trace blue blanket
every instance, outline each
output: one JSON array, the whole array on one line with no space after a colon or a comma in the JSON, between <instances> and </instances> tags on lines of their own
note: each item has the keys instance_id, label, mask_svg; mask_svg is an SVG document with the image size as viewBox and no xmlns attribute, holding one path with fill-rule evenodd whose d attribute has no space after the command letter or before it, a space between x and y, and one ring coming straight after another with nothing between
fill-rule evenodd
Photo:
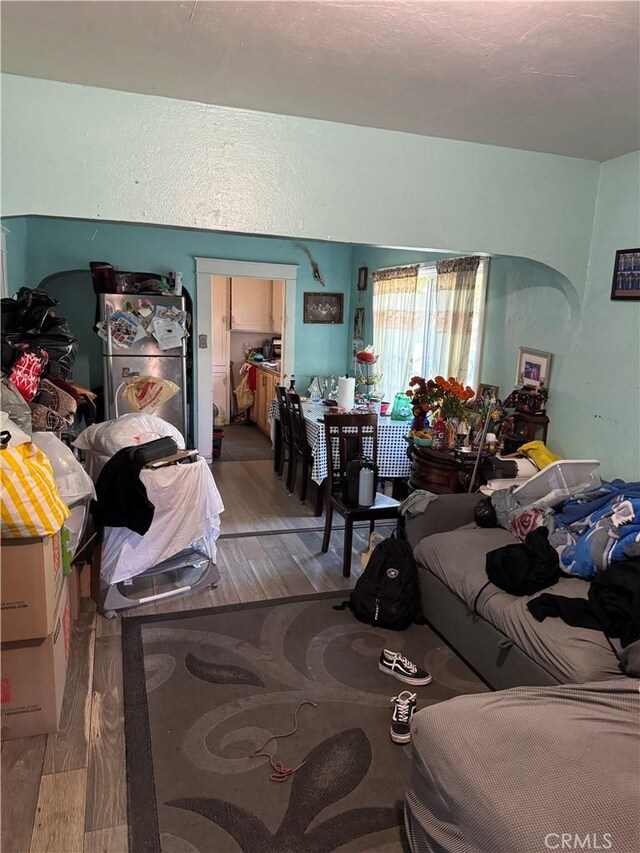
<instances>
[{"instance_id":1,"label":"blue blanket","mask_svg":"<svg viewBox=\"0 0 640 853\"><path fill-rule=\"evenodd\" d=\"M591 507L591 513L567 524L565 520L579 511L577 506L567 508L569 504L576 505L576 501L566 502L561 513L556 515L557 528L550 540L559 553L561 571L586 579L591 579L597 571L604 569L613 562L627 559L640 553L640 484L623 484L626 488L615 487L622 481L615 481L608 486L614 486L606 498L602 494L582 505Z\"/></svg>"},{"instance_id":2,"label":"blue blanket","mask_svg":"<svg viewBox=\"0 0 640 853\"><path fill-rule=\"evenodd\" d=\"M603 484L599 487L592 489L565 502L560 511L555 514L558 524L568 526L591 515L603 507L609 504L612 498L623 495L629 498L640 498L640 482L632 482L628 483L620 479Z\"/></svg>"}]
</instances>

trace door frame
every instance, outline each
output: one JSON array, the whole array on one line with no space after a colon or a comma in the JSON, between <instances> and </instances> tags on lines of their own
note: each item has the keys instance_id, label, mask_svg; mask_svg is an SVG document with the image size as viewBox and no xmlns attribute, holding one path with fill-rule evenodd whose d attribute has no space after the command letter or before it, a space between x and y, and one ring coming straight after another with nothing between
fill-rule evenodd
<instances>
[{"instance_id":1,"label":"door frame","mask_svg":"<svg viewBox=\"0 0 640 853\"><path fill-rule=\"evenodd\" d=\"M282 376L294 374L294 357L296 314L296 300L298 265L242 261L214 258L195 257L196 275L196 336L197 340L196 385L197 417L195 423L195 444L204 458L210 462L212 457L213 405L211 349L210 345L212 330L212 276L260 278L285 281L285 306L283 322Z\"/></svg>"}]
</instances>

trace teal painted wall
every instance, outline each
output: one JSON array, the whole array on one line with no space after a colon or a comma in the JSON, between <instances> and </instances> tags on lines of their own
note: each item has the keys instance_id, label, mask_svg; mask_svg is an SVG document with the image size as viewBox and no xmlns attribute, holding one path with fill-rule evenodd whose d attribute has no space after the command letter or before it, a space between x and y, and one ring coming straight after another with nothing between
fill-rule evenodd
<instances>
[{"instance_id":1,"label":"teal painted wall","mask_svg":"<svg viewBox=\"0 0 640 853\"><path fill-rule=\"evenodd\" d=\"M503 392L514 386L518 347L526 346L553 353L549 391L550 447L567 458L599 458L603 476L635 480L640 479L640 302L623 303L609 299L616 249L640 247L640 153L636 152L602 164L596 206L587 278L573 286L564 276L544 265L522 258L500 257L491 260L481 380L497 383Z\"/></svg>"},{"instance_id":2,"label":"teal painted wall","mask_svg":"<svg viewBox=\"0 0 640 853\"><path fill-rule=\"evenodd\" d=\"M514 384L518 346L526 346L552 352L549 412L551 419L549 445L565 457L600 458L605 477L640 478L640 303L623 303L609 299L615 249L640 246L640 156L637 152L601 165L587 276L571 283L564 275L542 263L524 258L496 255L491 258L480 380L498 384L504 395ZM199 256L299 264L299 293L315 288L307 260L291 240L239 236L188 230L87 221L32 217L2 220L9 229L9 282L12 293L24 284L36 285L44 276L59 270L83 267L92 259L108 260L121 268L144 268L165 272L180 268L188 291L195 293L193 256ZM323 269L328 289L345 292L345 324L335 327L302 326L302 297L298 301L298 323L296 339L296 373L305 379L316 373L340 373L350 366L353 312L358 300L356 286L358 266L375 268L435 259L444 254L322 242L306 242ZM363 302L367 305L367 337L371 341L371 281ZM86 303L90 323L93 318L93 298Z\"/></svg>"},{"instance_id":3,"label":"teal painted wall","mask_svg":"<svg viewBox=\"0 0 640 853\"><path fill-rule=\"evenodd\" d=\"M9 217L2 219L2 225L9 231L6 235L8 292L13 295L25 282L26 276L28 229L28 219L24 217Z\"/></svg>"},{"instance_id":4,"label":"teal painted wall","mask_svg":"<svg viewBox=\"0 0 640 853\"><path fill-rule=\"evenodd\" d=\"M606 475L632 480L640 480L640 302L626 303L609 299L616 250L640 247L640 152L635 152L602 164L599 184L586 286L582 294L579 324L569 332L560 382L565 402L556 415L561 436L573 436L572 447L578 456L600 458Z\"/></svg>"},{"instance_id":5,"label":"teal painted wall","mask_svg":"<svg viewBox=\"0 0 640 853\"><path fill-rule=\"evenodd\" d=\"M264 234L379 246L406 246L529 257L554 267L575 282L585 278L600 164L579 159L310 119L256 112L9 75L2 75L2 209L5 215L35 215L206 229L213 232Z\"/></svg>"},{"instance_id":6,"label":"teal painted wall","mask_svg":"<svg viewBox=\"0 0 640 853\"><path fill-rule=\"evenodd\" d=\"M29 232L26 265L10 277L11 293L26 283L35 286L46 276L58 271L88 267L90 260L106 260L122 270L141 270L165 273L174 270L182 271L185 288L195 297L195 256L299 265L295 357L296 374L304 384L314 374L342 374L348 362L346 321L349 316L349 288L351 268L351 245L304 241L323 272L327 291L339 291L345 294L345 323L335 326L303 325L303 292L323 289L313 279L308 259L292 240L211 233L192 230L42 217L29 217L21 220L13 219L6 222L19 222ZM94 318L94 301L88 277L85 289L79 281L77 312L68 318L73 324L91 326ZM84 378L86 368L81 359L79 367Z\"/></svg>"}]
</instances>

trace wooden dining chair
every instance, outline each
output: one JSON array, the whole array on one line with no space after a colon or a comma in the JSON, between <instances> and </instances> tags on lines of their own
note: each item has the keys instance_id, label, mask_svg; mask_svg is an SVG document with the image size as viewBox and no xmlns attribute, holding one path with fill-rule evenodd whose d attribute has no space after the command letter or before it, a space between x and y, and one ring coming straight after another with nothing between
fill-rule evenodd
<instances>
[{"instance_id":1,"label":"wooden dining chair","mask_svg":"<svg viewBox=\"0 0 640 853\"><path fill-rule=\"evenodd\" d=\"M276 386L276 397L278 405L278 409L280 426L279 449L278 457L279 461L277 472L278 476L282 477L284 473L285 461L288 465L286 482L287 490L291 492L292 459L293 455L291 429L289 413L287 406L287 394L284 386Z\"/></svg>"},{"instance_id":2,"label":"wooden dining chair","mask_svg":"<svg viewBox=\"0 0 640 853\"><path fill-rule=\"evenodd\" d=\"M301 476L300 499L301 503L305 503L307 495L309 477L314 461L308 441L305 419L299 395L293 393L285 392L285 400L291 437L291 453L290 474L287 481L290 494L295 490L297 474L298 460L302 465Z\"/></svg>"},{"instance_id":3,"label":"wooden dining chair","mask_svg":"<svg viewBox=\"0 0 640 853\"><path fill-rule=\"evenodd\" d=\"M363 454L377 463L377 415L373 413L367 414L337 415L326 415L324 419L328 477L325 495L325 525L322 552L328 552L332 529L333 511L337 511L345 520L343 571L344 578L350 576L352 552L353 528L354 521L368 520L370 532L374 531L376 521L399 518L399 501L377 491L374 505L370 507L352 507L345 504L342 495L347 463L357 454Z\"/></svg>"}]
</instances>

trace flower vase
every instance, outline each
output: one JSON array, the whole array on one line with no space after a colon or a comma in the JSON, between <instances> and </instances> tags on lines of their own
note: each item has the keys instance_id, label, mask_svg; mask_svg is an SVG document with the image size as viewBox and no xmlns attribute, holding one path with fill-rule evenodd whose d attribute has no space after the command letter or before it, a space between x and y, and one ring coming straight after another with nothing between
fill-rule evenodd
<instances>
[{"instance_id":1,"label":"flower vase","mask_svg":"<svg viewBox=\"0 0 640 853\"><path fill-rule=\"evenodd\" d=\"M447 421L445 433L445 444L447 448L455 448L457 440L457 422L454 418Z\"/></svg>"}]
</instances>

